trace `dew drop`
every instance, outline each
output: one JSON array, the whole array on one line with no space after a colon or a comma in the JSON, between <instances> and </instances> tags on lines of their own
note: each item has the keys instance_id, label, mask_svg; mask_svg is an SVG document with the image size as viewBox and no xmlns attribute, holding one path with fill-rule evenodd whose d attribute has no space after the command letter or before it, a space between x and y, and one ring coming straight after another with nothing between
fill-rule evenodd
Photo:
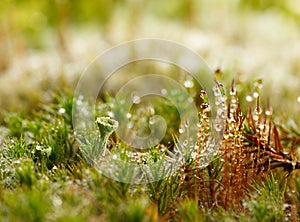
<instances>
[{"instance_id":1,"label":"dew drop","mask_svg":"<svg viewBox=\"0 0 300 222\"><path fill-rule=\"evenodd\" d=\"M300 96L297 97L297 102L300 103Z\"/></svg>"},{"instance_id":2,"label":"dew drop","mask_svg":"<svg viewBox=\"0 0 300 222\"><path fill-rule=\"evenodd\" d=\"M132 102L135 104L139 104L141 102L141 98L139 96L135 95L134 95L132 99Z\"/></svg>"},{"instance_id":3,"label":"dew drop","mask_svg":"<svg viewBox=\"0 0 300 222\"><path fill-rule=\"evenodd\" d=\"M62 201L60 197L56 196L54 196L52 200L52 204L56 207L61 206L62 205Z\"/></svg>"},{"instance_id":4,"label":"dew drop","mask_svg":"<svg viewBox=\"0 0 300 222\"><path fill-rule=\"evenodd\" d=\"M131 121L127 123L127 127L128 129L132 129L134 124L133 123L132 121Z\"/></svg>"},{"instance_id":5,"label":"dew drop","mask_svg":"<svg viewBox=\"0 0 300 222\"><path fill-rule=\"evenodd\" d=\"M147 107L147 109L150 115L154 115L155 114L155 110L152 106L148 106L150 107Z\"/></svg>"},{"instance_id":6,"label":"dew drop","mask_svg":"<svg viewBox=\"0 0 300 222\"><path fill-rule=\"evenodd\" d=\"M114 117L114 113L112 111L108 111L107 115L112 118Z\"/></svg>"},{"instance_id":7,"label":"dew drop","mask_svg":"<svg viewBox=\"0 0 300 222\"><path fill-rule=\"evenodd\" d=\"M216 105L218 106L223 103L225 99L223 98L225 97L218 97L215 102Z\"/></svg>"},{"instance_id":8,"label":"dew drop","mask_svg":"<svg viewBox=\"0 0 300 222\"><path fill-rule=\"evenodd\" d=\"M82 100L77 99L79 100L76 101L76 105L81 106L83 104Z\"/></svg>"},{"instance_id":9,"label":"dew drop","mask_svg":"<svg viewBox=\"0 0 300 222\"><path fill-rule=\"evenodd\" d=\"M262 131L264 128L264 124L260 124L259 127Z\"/></svg>"},{"instance_id":10,"label":"dew drop","mask_svg":"<svg viewBox=\"0 0 300 222\"><path fill-rule=\"evenodd\" d=\"M253 97L249 95L246 96L246 101L251 102L253 101Z\"/></svg>"},{"instance_id":11,"label":"dew drop","mask_svg":"<svg viewBox=\"0 0 300 222\"><path fill-rule=\"evenodd\" d=\"M129 119L133 116L132 115L131 113L127 113L126 116L127 119Z\"/></svg>"},{"instance_id":12,"label":"dew drop","mask_svg":"<svg viewBox=\"0 0 300 222\"><path fill-rule=\"evenodd\" d=\"M262 113L262 108L260 107L256 107L255 112L256 115L261 115Z\"/></svg>"},{"instance_id":13,"label":"dew drop","mask_svg":"<svg viewBox=\"0 0 300 222\"><path fill-rule=\"evenodd\" d=\"M67 111L63 108L61 108L57 111L61 114L63 114Z\"/></svg>"},{"instance_id":14,"label":"dew drop","mask_svg":"<svg viewBox=\"0 0 300 222\"><path fill-rule=\"evenodd\" d=\"M194 85L193 81L189 80L185 80L184 82L184 86L187 88L192 88Z\"/></svg>"},{"instance_id":15,"label":"dew drop","mask_svg":"<svg viewBox=\"0 0 300 222\"><path fill-rule=\"evenodd\" d=\"M189 120L186 120L185 123L185 127L188 128L189 126Z\"/></svg>"},{"instance_id":16,"label":"dew drop","mask_svg":"<svg viewBox=\"0 0 300 222\"><path fill-rule=\"evenodd\" d=\"M202 141L204 141L206 139L206 135L205 134L201 134L200 139Z\"/></svg>"},{"instance_id":17,"label":"dew drop","mask_svg":"<svg viewBox=\"0 0 300 222\"><path fill-rule=\"evenodd\" d=\"M220 90L219 90L218 86L214 86L213 88L214 96L216 97L221 96Z\"/></svg>"},{"instance_id":18,"label":"dew drop","mask_svg":"<svg viewBox=\"0 0 300 222\"><path fill-rule=\"evenodd\" d=\"M259 93L258 92L254 92L253 95L254 98L258 98L259 97Z\"/></svg>"},{"instance_id":19,"label":"dew drop","mask_svg":"<svg viewBox=\"0 0 300 222\"><path fill-rule=\"evenodd\" d=\"M233 87L230 91L230 95L233 96L237 94L236 90L237 89Z\"/></svg>"},{"instance_id":20,"label":"dew drop","mask_svg":"<svg viewBox=\"0 0 300 222\"><path fill-rule=\"evenodd\" d=\"M79 95L78 100L83 100L84 96L83 95Z\"/></svg>"},{"instance_id":21,"label":"dew drop","mask_svg":"<svg viewBox=\"0 0 300 222\"><path fill-rule=\"evenodd\" d=\"M265 111L265 113L267 116L271 116L273 112L273 111L270 107L269 109Z\"/></svg>"},{"instance_id":22,"label":"dew drop","mask_svg":"<svg viewBox=\"0 0 300 222\"><path fill-rule=\"evenodd\" d=\"M167 93L167 89L163 88L162 90L161 88L161 93L162 95L166 95Z\"/></svg>"},{"instance_id":23,"label":"dew drop","mask_svg":"<svg viewBox=\"0 0 300 222\"><path fill-rule=\"evenodd\" d=\"M259 118L258 117L255 113L253 116L253 120L256 121L258 121Z\"/></svg>"},{"instance_id":24,"label":"dew drop","mask_svg":"<svg viewBox=\"0 0 300 222\"><path fill-rule=\"evenodd\" d=\"M257 79L259 80L255 81L254 86L258 87L259 89L263 88L263 83L262 79Z\"/></svg>"},{"instance_id":25,"label":"dew drop","mask_svg":"<svg viewBox=\"0 0 300 222\"><path fill-rule=\"evenodd\" d=\"M207 95L205 90L201 90L200 93L200 95L199 95L201 99L206 99Z\"/></svg>"},{"instance_id":26,"label":"dew drop","mask_svg":"<svg viewBox=\"0 0 300 222\"><path fill-rule=\"evenodd\" d=\"M204 108L206 112L207 112L211 111L211 108L209 104L206 104L206 107Z\"/></svg>"},{"instance_id":27,"label":"dew drop","mask_svg":"<svg viewBox=\"0 0 300 222\"><path fill-rule=\"evenodd\" d=\"M155 118L153 117L152 116L149 120L149 124L152 125L155 123Z\"/></svg>"},{"instance_id":28,"label":"dew drop","mask_svg":"<svg viewBox=\"0 0 300 222\"><path fill-rule=\"evenodd\" d=\"M116 160L117 159L117 155L115 153L113 156L112 154L112 159Z\"/></svg>"},{"instance_id":29,"label":"dew drop","mask_svg":"<svg viewBox=\"0 0 300 222\"><path fill-rule=\"evenodd\" d=\"M230 136L228 135L230 134L224 134L223 136L225 140L228 140Z\"/></svg>"},{"instance_id":30,"label":"dew drop","mask_svg":"<svg viewBox=\"0 0 300 222\"><path fill-rule=\"evenodd\" d=\"M216 124L215 126L215 130L218 132L222 131L222 125L220 124Z\"/></svg>"},{"instance_id":31,"label":"dew drop","mask_svg":"<svg viewBox=\"0 0 300 222\"><path fill-rule=\"evenodd\" d=\"M183 146L187 146L188 142L188 140L184 140L183 142Z\"/></svg>"},{"instance_id":32,"label":"dew drop","mask_svg":"<svg viewBox=\"0 0 300 222\"><path fill-rule=\"evenodd\" d=\"M181 134L185 132L185 130L181 125L179 128L179 133Z\"/></svg>"},{"instance_id":33,"label":"dew drop","mask_svg":"<svg viewBox=\"0 0 300 222\"><path fill-rule=\"evenodd\" d=\"M217 111L217 116L218 116L223 119L225 118L225 113L223 109L221 108L220 107Z\"/></svg>"}]
</instances>

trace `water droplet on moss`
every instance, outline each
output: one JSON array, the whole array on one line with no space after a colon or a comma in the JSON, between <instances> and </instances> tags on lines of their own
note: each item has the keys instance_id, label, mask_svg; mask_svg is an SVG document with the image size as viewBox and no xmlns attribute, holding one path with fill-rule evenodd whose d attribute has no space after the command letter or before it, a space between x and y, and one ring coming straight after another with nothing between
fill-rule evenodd
<instances>
[{"instance_id":1,"label":"water droplet on moss","mask_svg":"<svg viewBox=\"0 0 300 222\"><path fill-rule=\"evenodd\" d=\"M127 120L128 119L132 117L132 114L131 113L127 113L126 116Z\"/></svg>"},{"instance_id":2,"label":"water droplet on moss","mask_svg":"<svg viewBox=\"0 0 300 222\"><path fill-rule=\"evenodd\" d=\"M150 107L147 107L147 109L150 115L154 115L155 114L155 110L152 106L148 106Z\"/></svg>"},{"instance_id":3,"label":"water droplet on moss","mask_svg":"<svg viewBox=\"0 0 300 222\"><path fill-rule=\"evenodd\" d=\"M255 121L259 121L257 120L259 119L257 115L254 114L253 116L253 120Z\"/></svg>"},{"instance_id":4,"label":"water droplet on moss","mask_svg":"<svg viewBox=\"0 0 300 222\"><path fill-rule=\"evenodd\" d=\"M259 79L254 82L254 86L259 88L259 89L263 88L263 83L262 79Z\"/></svg>"},{"instance_id":5,"label":"water droplet on moss","mask_svg":"<svg viewBox=\"0 0 300 222\"><path fill-rule=\"evenodd\" d=\"M112 159L116 160L117 159L117 155L115 153L113 156L112 154Z\"/></svg>"},{"instance_id":6,"label":"water droplet on moss","mask_svg":"<svg viewBox=\"0 0 300 222\"><path fill-rule=\"evenodd\" d=\"M185 123L185 127L188 128L189 126L189 120L186 120Z\"/></svg>"},{"instance_id":7,"label":"water droplet on moss","mask_svg":"<svg viewBox=\"0 0 300 222\"><path fill-rule=\"evenodd\" d=\"M167 89L163 88L162 90L161 88L161 93L162 95L166 95L167 93Z\"/></svg>"},{"instance_id":8,"label":"water droplet on moss","mask_svg":"<svg viewBox=\"0 0 300 222\"><path fill-rule=\"evenodd\" d=\"M61 108L57 111L61 114L63 114L67 111L63 108Z\"/></svg>"},{"instance_id":9,"label":"water droplet on moss","mask_svg":"<svg viewBox=\"0 0 300 222\"><path fill-rule=\"evenodd\" d=\"M149 124L152 125L155 123L155 118L153 117L152 116L149 120Z\"/></svg>"},{"instance_id":10,"label":"water droplet on moss","mask_svg":"<svg viewBox=\"0 0 300 222\"><path fill-rule=\"evenodd\" d=\"M222 119L223 119L227 116L225 116L225 112L224 109L220 108L217 110L217 116L218 116Z\"/></svg>"},{"instance_id":11,"label":"water droplet on moss","mask_svg":"<svg viewBox=\"0 0 300 222\"><path fill-rule=\"evenodd\" d=\"M233 87L230 91L230 95L233 96L235 96L237 94L236 90L237 89Z\"/></svg>"},{"instance_id":12,"label":"water droplet on moss","mask_svg":"<svg viewBox=\"0 0 300 222\"><path fill-rule=\"evenodd\" d=\"M81 100L77 100L76 103L77 106L81 106L83 103Z\"/></svg>"},{"instance_id":13,"label":"water droplet on moss","mask_svg":"<svg viewBox=\"0 0 300 222\"><path fill-rule=\"evenodd\" d=\"M188 142L188 140L184 140L183 142L183 146L187 146Z\"/></svg>"},{"instance_id":14,"label":"water droplet on moss","mask_svg":"<svg viewBox=\"0 0 300 222\"><path fill-rule=\"evenodd\" d=\"M132 129L134 124L133 123L132 121L131 121L127 123L127 127L128 129Z\"/></svg>"},{"instance_id":15,"label":"water droplet on moss","mask_svg":"<svg viewBox=\"0 0 300 222\"><path fill-rule=\"evenodd\" d=\"M213 88L214 96L217 97L221 96L221 93L218 87L219 86L214 86Z\"/></svg>"},{"instance_id":16,"label":"water droplet on moss","mask_svg":"<svg viewBox=\"0 0 300 222\"><path fill-rule=\"evenodd\" d=\"M185 132L185 130L181 125L179 128L179 133L181 134Z\"/></svg>"},{"instance_id":17,"label":"water droplet on moss","mask_svg":"<svg viewBox=\"0 0 300 222\"><path fill-rule=\"evenodd\" d=\"M273 112L273 110L271 108L267 110L266 109L265 113L267 116L271 116Z\"/></svg>"},{"instance_id":18,"label":"water droplet on moss","mask_svg":"<svg viewBox=\"0 0 300 222\"><path fill-rule=\"evenodd\" d=\"M112 118L114 118L114 113L112 111L108 111L107 115Z\"/></svg>"},{"instance_id":19,"label":"water droplet on moss","mask_svg":"<svg viewBox=\"0 0 300 222\"><path fill-rule=\"evenodd\" d=\"M192 88L194 85L193 81L189 80L185 80L187 81L184 81L184 86L187 88Z\"/></svg>"},{"instance_id":20,"label":"water droplet on moss","mask_svg":"<svg viewBox=\"0 0 300 222\"><path fill-rule=\"evenodd\" d=\"M260 107L256 107L255 110L255 115L261 115L262 113L262 108Z\"/></svg>"},{"instance_id":21,"label":"water droplet on moss","mask_svg":"<svg viewBox=\"0 0 300 222\"><path fill-rule=\"evenodd\" d=\"M218 132L222 131L222 125L220 124L216 124L215 126L215 130Z\"/></svg>"},{"instance_id":22,"label":"water droplet on moss","mask_svg":"<svg viewBox=\"0 0 300 222\"><path fill-rule=\"evenodd\" d=\"M132 99L132 102L135 104L139 104L141 102L141 98L139 96L135 95L134 95Z\"/></svg>"},{"instance_id":23,"label":"water droplet on moss","mask_svg":"<svg viewBox=\"0 0 300 222\"><path fill-rule=\"evenodd\" d=\"M254 98L258 98L259 97L259 93L258 92L254 92L253 95Z\"/></svg>"},{"instance_id":24,"label":"water droplet on moss","mask_svg":"<svg viewBox=\"0 0 300 222\"><path fill-rule=\"evenodd\" d=\"M200 95L199 95L202 100L203 100L207 99L207 95L205 90L201 90L200 93Z\"/></svg>"},{"instance_id":25,"label":"water droplet on moss","mask_svg":"<svg viewBox=\"0 0 300 222\"><path fill-rule=\"evenodd\" d=\"M246 101L251 102L253 101L253 97L249 95L246 96Z\"/></svg>"}]
</instances>

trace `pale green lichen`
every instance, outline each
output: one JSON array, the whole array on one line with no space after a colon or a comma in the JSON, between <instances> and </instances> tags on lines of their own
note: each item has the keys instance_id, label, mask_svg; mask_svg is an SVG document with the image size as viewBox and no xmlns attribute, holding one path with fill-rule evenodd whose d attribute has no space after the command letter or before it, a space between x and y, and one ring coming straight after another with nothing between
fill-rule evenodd
<instances>
[{"instance_id":1,"label":"pale green lichen","mask_svg":"<svg viewBox=\"0 0 300 222\"><path fill-rule=\"evenodd\" d=\"M118 121L115 120L110 118L111 117L99 117L96 119L96 123L100 132L101 146L103 148L103 152L102 155L104 156L106 151L107 143L109 139L109 136L117 129L119 125Z\"/></svg>"}]
</instances>

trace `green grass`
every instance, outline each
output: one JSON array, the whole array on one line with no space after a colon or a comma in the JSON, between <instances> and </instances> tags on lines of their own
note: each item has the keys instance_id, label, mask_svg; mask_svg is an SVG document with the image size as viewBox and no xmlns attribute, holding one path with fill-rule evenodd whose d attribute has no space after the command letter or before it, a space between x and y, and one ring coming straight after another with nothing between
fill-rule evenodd
<instances>
[{"instance_id":1,"label":"green grass","mask_svg":"<svg viewBox=\"0 0 300 222\"><path fill-rule=\"evenodd\" d=\"M72 93L63 93L56 96L54 102L31 113L15 113L3 112L2 131L5 137L1 144L0 157L0 193L0 216L3 221L161 221L269 221L297 220L299 218L300 186L297 157L299 126L295 123L292 128L277 126L278 132L273 128L268 131L258 130L258 120L254 120L252 114L244 115L237 106L232 106L238 95L228 93L228 119L233 118L233 122L228 122L220 152L212 163L202 169L198 168L200 159L187 155L185 164L173 175L161 180L144 185L139 185L117 182L100 174L91 162L86 159L73 133L72 121ZM130 161L130 150L113 134L109 140L111 154L123 150L123 160ZM170 154L160 151L161 148L156 147L139 156L153 162ZM180 149L181 144L173 140L160 145L170 150ZM261 114L258 119L265 124L275 125L268 115ZM104 115L107 110L101 108L104 102L98 101L98 115ZM159 108L159 113L170 108L162 103ZM253 105L252 110L256 111L261 104ZM86 144L97 150L94 143ZM147 115L147 112L140 111L139 115ZM230 123L240 127L232 129ZM207 114L200 110L202 117ZM96 131L96 136L101 132Z\"/></svg>"}]
</instances>

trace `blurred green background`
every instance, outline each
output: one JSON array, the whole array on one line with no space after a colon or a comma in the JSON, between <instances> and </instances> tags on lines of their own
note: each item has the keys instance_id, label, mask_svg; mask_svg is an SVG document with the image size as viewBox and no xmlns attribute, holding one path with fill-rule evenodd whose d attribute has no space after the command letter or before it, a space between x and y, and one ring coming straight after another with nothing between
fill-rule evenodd
<instances>
[{"instance_id":1,"label":"blurred green background","mask_svg":"<svg viewBox=\"0 0 300 222\"><path fill-rule=\"evenodd\" d=\"M139 38L161 38L178 42L195 51L204 58L213 69L220 68L223 72L221 79L228 86L233 77L240 85L240 91L244 91L243 97L252 92L251 85L254 80L262 78L265 86L263 90L266 98L271 98L271 102L278 112L288 109L293 110L295 114L299 113L300 102L300 33L299 29L300 21L300 2L296 0L288 0L284 1L276 0L232 0L224 1L220 0L204 1L190 0L184 1L174 0L170 1L122 0L107 1L103 0L46 0L42 1L30 0L1 0L0 5L0 108L8 110L23 110L30 109L35 105L48 102L53 98L53 92L62 91L67 88L73 90L80 75L84 69L94 58L105 50L122 42Z\"/></svg>"}]
</instances>

